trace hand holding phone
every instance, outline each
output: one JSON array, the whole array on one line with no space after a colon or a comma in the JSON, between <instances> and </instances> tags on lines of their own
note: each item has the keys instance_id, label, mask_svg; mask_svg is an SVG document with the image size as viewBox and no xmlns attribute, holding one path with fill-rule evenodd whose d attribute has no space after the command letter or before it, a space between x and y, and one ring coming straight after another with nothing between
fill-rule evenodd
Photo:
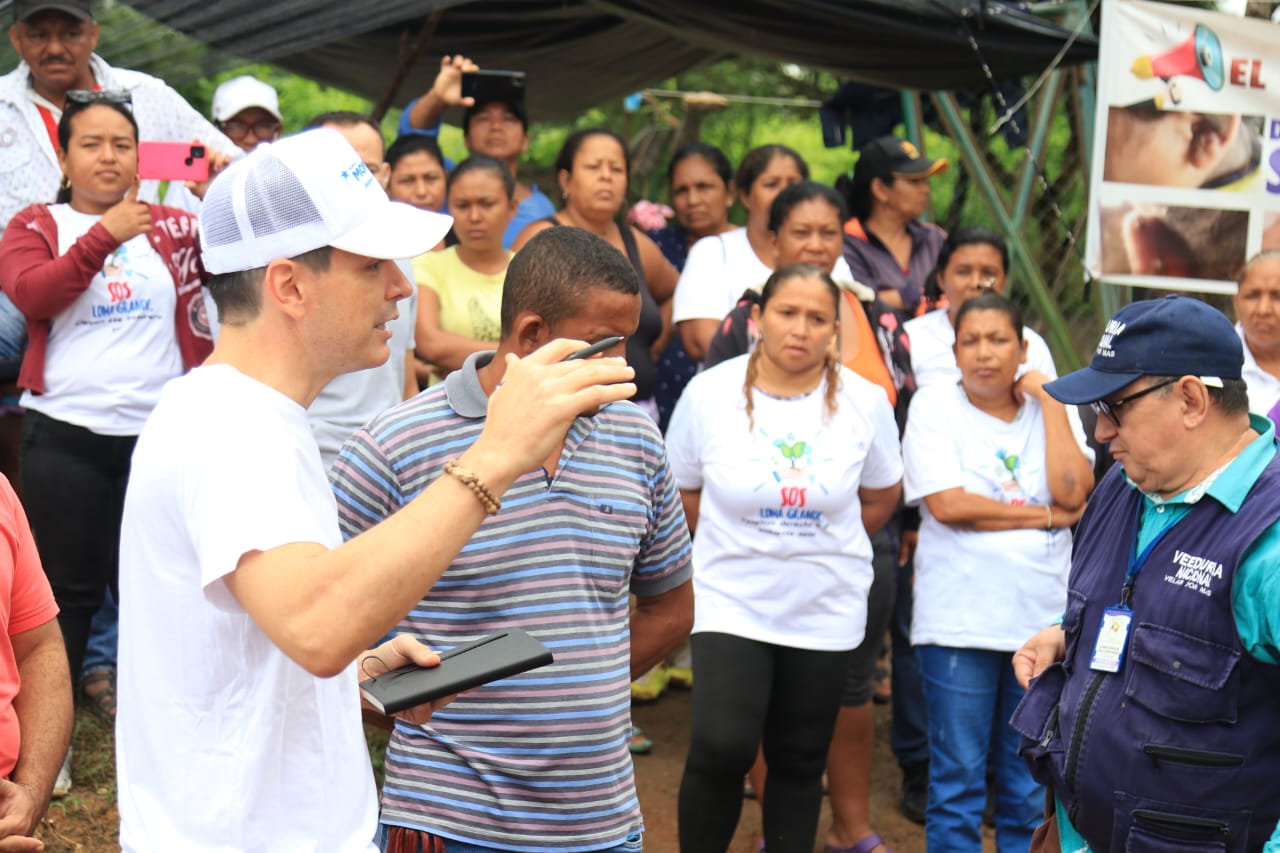
<instances>
[{"instance_id":1,"label":"hand holding phone","mask_svg":"<svg viewBox=\"0 0 1280 853\"><path fill-rule=\"evenodd\" d=\"M521 629L510 628L456 647L440 654L440 665L428 668L411 665L392 670L361 682L360 688L363 698L382 713L390 714L553 662L553 655L541 642Z\"/></svg>"},{"instance_id":2,"label":"hand holding phone","mask_svg":"<svg viewBox=\"0 0 1280 853\"><path fill-rule=\"evenodd\" d=\"M524 99L526 76L524 72L518 71L490 70L479 69L475 71L463 72L461 80L461 93L463 98L472 98L475 105L493 101L523 103Z\"/></svg>"},{"instance_id":3,"label":"hand holding phone","mask_svg":"<svg viewBox=\"0 0 1280 853\"><path fill-rule=\"evenodd\" d=\"M140 178L157 180L203 182L209 178L209 161L206 146L197 142L143 141L138 144L138 174Z\"/></svg>"}]
</instances>

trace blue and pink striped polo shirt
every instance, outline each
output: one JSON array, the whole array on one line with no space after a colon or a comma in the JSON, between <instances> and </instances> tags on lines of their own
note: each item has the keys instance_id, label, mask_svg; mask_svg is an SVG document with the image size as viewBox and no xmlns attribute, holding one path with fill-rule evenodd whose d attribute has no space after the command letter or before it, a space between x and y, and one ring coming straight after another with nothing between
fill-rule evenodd
<instances>
[{"instance_id":1,"label":"blue and pink striped polo shirt","mask_svg":"<svg viewBox=\"0 0 1280 853\"><path fill-rule=\"evenodd\" d=\"M422 728L398 722L387 755L381 820L482 846L523 851L591 851L615 847L642 828L630 754L629 594L658 595L690 580L690 538L661 437L653 422L631 403L618 403L573 423L553 479L540 468L520 477L502 498L502 511L485 522L429 593L399 626L441 650L511 625L536 635L555 654L555 663L463 694ZM488 401L475 372L492 354L473 356L444 383L384 413L349 439L331 473L344 536L351 537L390 515L441 476L444 463L469 447L483 428Z\"/></svg>"}]
</instances>

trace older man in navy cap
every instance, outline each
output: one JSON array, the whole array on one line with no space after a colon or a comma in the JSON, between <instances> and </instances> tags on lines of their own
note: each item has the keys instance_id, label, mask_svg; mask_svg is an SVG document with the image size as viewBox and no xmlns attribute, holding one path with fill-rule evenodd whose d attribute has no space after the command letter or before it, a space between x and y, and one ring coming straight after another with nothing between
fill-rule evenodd
<instances>
[{"instance_id":1,"label":"older man in navy cap","mask_svg":"<svg viewBox=\"0 0 1280 853\"><path fill-rule=\"evenodd\" d=\"M1240 340L1225 316L1197 299L1174 296L1127 305L1107 324L1090 365L1044 387L1064 404L1090 404L1098 414L1096 434L1119 462L1102 480L1079 526L1063 622L1036 634L1014 657L1015 671L1030 688L1011 723L1024 737L1022 755L1054 794L1053 816L1042 829L1065 850L1275 850L1280 842L1280 704L1280 468L1272 422L1249 414Z\"/></svg>"}]
</instances>

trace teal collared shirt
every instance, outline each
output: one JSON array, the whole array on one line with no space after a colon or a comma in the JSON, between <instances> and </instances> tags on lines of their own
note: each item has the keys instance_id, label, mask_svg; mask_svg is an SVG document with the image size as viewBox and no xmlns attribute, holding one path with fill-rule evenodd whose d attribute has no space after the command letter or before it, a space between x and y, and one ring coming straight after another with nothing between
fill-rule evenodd
<instances>
[{"instance_id":1,"label":"teal collared shirt","mask_svg":"<svg viewBox=\"0 0 1280 853\"><path fill-rule=\"evenodd\" d=\"M1232 595L1233 611L1240 639L1246 651L1256 659L1274 665L1280 665L1280 556L1280 523L1274 523L1246 551L1236 572ZM1142 549L1163 530L1185 517L1199 500L1212 497L1233 513L1239 510L1252 486L1277 453L1275 424L1267 418L1250 414L1250 427L1260 434L1227 465L1207 487L1198 486L1164 501L1145 496L1138 530L1138 551ZM1059 799L1056 806L1062 853L1082 853L1091 849L1066 818L1065 808ZM1263 853L1280 853L1280 829L1279 825L1263 849ZM1126 476L1126 480L1132 488L1137 488Z\"/></svg>"}]
</instances>

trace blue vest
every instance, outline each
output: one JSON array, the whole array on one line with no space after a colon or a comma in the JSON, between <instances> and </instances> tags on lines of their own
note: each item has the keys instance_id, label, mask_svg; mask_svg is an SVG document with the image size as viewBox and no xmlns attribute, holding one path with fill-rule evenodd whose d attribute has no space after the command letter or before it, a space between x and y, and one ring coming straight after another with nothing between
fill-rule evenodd
<instances>
[{"instance_id":1,"label":"blue vest","mask_svg":"<svg viewBox=\"0 0 1280 853\"><path fill-rule=\"evenodd\" d=\"M1036 678L1010 723L1023 737L1021 752L1037 780L1053 788L1065 805L1071 822L1095 851L1259 851L1280 820L1280 668L1259 662L1244 651L1231 607L1234 573L1249 545L1280 516L1280 459L1278 455L1259 477L1236 515L1211 498L1203 499L1155 545L1136 579L1131 606L1133 611L1125 658L1118 674L1094 672L1089 665L1105 609L1117 604L1135 539L1142 495L1126 484L1115 465L1097 489L1076 536L1065 617L1066 659Z\"/></svg>"}]
</instances>

